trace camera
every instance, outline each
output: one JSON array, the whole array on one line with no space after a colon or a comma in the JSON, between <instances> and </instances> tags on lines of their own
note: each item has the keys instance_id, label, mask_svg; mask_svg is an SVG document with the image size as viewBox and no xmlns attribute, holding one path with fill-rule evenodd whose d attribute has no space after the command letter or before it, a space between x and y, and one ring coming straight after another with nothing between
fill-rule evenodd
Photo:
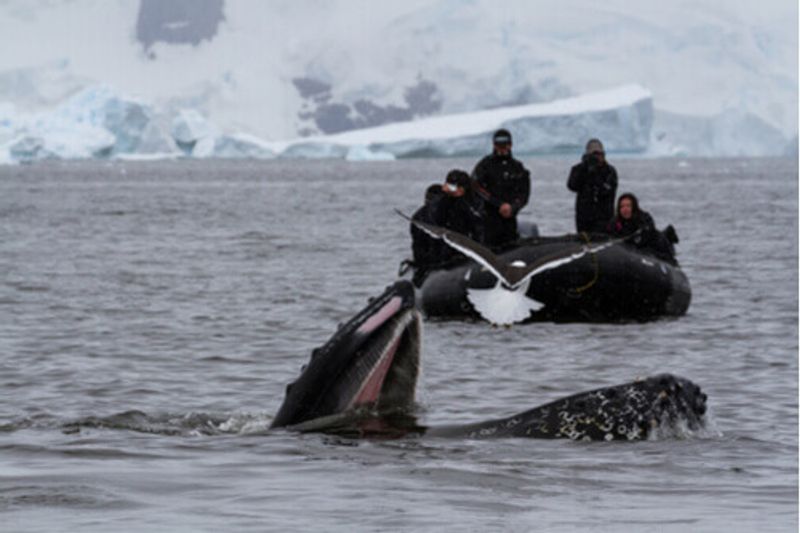
<instances>
[{"instance_id":1,"label":"camera","mask_svg":"<svg viewBox=\"0 0 800 533\"><path fill-rule=\"evenodd\" d=\"M590 168L597 166L600 162L599 158L596 154L592 153L593 154L584 154L582 157L582 162Z\"/></svg>"}]
</instances>

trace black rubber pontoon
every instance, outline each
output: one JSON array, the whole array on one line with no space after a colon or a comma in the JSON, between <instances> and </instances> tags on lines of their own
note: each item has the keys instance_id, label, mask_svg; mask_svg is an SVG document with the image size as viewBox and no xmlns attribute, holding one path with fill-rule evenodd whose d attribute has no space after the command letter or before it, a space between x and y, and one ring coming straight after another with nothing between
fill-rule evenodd
<instances>
[{"instance_id":1,"label":"black rubber pontoon","mask_svg":"<svg viewBox=\"0 0 800 533\"><path fill-rule=\"evenodd\" d=\"M532 277L525 295L543 306L530 314L529 321L606 321L649 320L665 316L679 316L686 313L691 299L691 291L687 276L674 260L659 257L630 243L618 243ZM498 284L497 277L473 260L462 257L440 268L431 270L424 276L416 275L415 284L418 289L418 307L430 318L481 318L468 297L467 290L495 288ZM567 235L560 237L537 237L521 240L513 247L496 255L507 262L520 261L526 265L588 246L610 241L606 235Z\"/></svg>"}]
</instances>

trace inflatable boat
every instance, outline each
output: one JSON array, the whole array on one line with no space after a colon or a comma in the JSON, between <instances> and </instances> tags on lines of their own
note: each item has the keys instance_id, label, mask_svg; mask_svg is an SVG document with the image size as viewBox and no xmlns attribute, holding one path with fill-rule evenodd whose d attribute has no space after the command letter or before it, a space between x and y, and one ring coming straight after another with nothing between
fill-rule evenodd
<instances>
[{"instance_id":1,"label":"inflatable boat","mask_svg":"<svg viewBox=\"0 0 800 533\"><path fill-rule=\"evenodd\" d=\"M463 236L450 231L422 224L430 235L441 239L464 254L448 263L424 272L414 272L418 306L428 318L481 318L498 325L532 321L585 321L596 322L641 321L685 314L691 301L691 290L687 277L673 257L658 257L650 250L639 248L627 239L613 239L606 235L568 235L556 237L533 237L521 240L505 250L491 252Z\"/></svg>"}]
</instances>

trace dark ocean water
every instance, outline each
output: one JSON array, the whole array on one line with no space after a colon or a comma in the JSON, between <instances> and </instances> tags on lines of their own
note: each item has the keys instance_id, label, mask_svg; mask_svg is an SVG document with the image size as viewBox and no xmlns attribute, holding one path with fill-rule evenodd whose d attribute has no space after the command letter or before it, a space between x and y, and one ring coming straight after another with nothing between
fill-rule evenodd
<instances>
[{"instance_id":1,"label":"dark ocean water","mask_svg":"<svg viewBox=\"0 0 800 533\"><path fill-rule=\"evenodd\" d=\"M272 161L264 162L55 163L0 168L0 531L39 531L797 531L798 518L798 169L796 161L763 159L693 160L617 160L621 191L633 190L661 227L671 222L680 234L679 257L694 290L687 316L643 324L535 324L497 330L481 322L432 322L425 325L419 416L425 425L475 421L507 415L572 393L668 371L697 381L709 396L710 425L703 433L638 443L585 443L513 439L481 441L413 438L390 441L357 441L318 435L270 434L265 431L282 400L284 385L294 379L314 348L395 278L398 263L409 251L408 227L391 210L411 211L421 202L426 186L457 166L470 169L472 160L429 160L374 163ZM533 196L522 217L537 221L543 235L571 232L574 200L564 185L572 160L527 159L533 174Z\"/></svg>"}]
</instances>

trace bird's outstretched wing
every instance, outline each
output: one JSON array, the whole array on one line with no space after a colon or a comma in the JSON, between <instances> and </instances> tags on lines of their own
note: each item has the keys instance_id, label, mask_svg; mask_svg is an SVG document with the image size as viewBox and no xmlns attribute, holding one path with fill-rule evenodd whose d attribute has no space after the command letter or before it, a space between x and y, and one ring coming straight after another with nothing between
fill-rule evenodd
<instances>
[{"instance_id":1,"label":"bird's outstretched wing","mask_svg":"<svg viewBox=\"0 0 800 533\"><path fill-rule=\"evenodd\" d=\"M586 244L578 245L571 249L544 257L527 266L514 268L509 272L508 281L508 285L512 288L516 288L523 284L529 279L545 271L551 270L579 259L585 255L598 253L602 250L624 241L629 237L624 238L614 239L593 245Z\"/></svg>"},{"instance_id":2,"label":"bird's outstretched wing","mask_svg":"<svg viewBox=\"0 0 800 533\"><path fill-rule=\"evenodd\" d=\"M394 210L401 216L432 237L443 241L453 248L482 265L500 280L512 289L516 289L532 277L546 271L551 270L581 258L587 254L593 254L631 238L635 234L619 239L614 239L593 245L588 244L576 245L570 249L546 256L524 267L513 266L497 256L489 249L466 236L457 232L412 219L400 211Z\"/></svg>"},{"instance_id":3,"label":"bird's outstretched wing","mask_svg":"<svg viewBox=\"0 0 800 533\"><path fill-rule=\"evenodd\" d=\"M436 239L442 240L450 246L483 266L504 283L508 284L509 264L498 257L489 249L466 236L457 232L419 221L414 220L398 210L394 210L401 216L406 219L427 234Z\"/></svg>"}]
</instances>

